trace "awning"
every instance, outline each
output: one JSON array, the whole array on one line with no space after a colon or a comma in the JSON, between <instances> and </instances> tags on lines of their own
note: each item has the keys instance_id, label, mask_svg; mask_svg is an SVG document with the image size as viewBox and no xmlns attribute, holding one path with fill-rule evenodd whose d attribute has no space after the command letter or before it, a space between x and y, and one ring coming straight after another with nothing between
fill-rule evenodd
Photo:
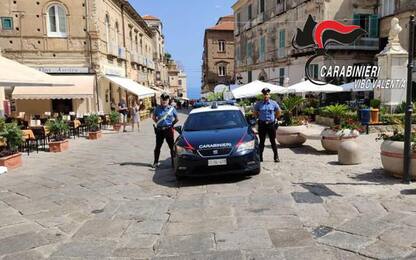
<instances>
[{"instance_id":1,"label":"awning","mask_svg":"<svg viewBox=\"0 0 416 260\"><path fill-rule=\"evenodd\" d=\"M29 87L38 86L65 86L72 85L65 81L61 81L55 77L54 77L42 72L24 65L13 60L8 59L2 56L0 51L0 86L13 86L11 87L20 86L31 86Z\"/></svg>"},{"instance_id":2,"label":"awning","mask_svg":"<svg viewBox=\"0 0 416 260\"><path fill-rule=\"evenodd\" d=\"M23 87L15 88L12 94L12 99L71 99L92 98L94 94L94 83L95 75L88 75L76 76L70 75L72 76L50 76L60 81L66 82L74 85L72 86L47 86L27 87Z\"/></svg>"},{"instance_id":3,"label":"awning","mask_svg":"<svg viewBox=\"0 0 416 260\"><path fill-rule=\"evenodd\" d=\"M130 79L122 77L112 76L104 76L113 83L133 94L134 94L140 98L150 97L155 95L156 93L157 92L136 82Z\"/></svg>"},{"instance_id":4,"label":"awning","mask_svg":"<svg viewBox=\"0 0 416 260\"><path fill-rule=\"evenodd\" d=\"M252 82L234 89L232 91L233 96L237 99L248 98L252 98L262 94L262 92L261 92L263 88L267 88L271 90L271 94L281 94L285 92L285 88L275 85L257 80Z\"/></svg>"}]
</instances>

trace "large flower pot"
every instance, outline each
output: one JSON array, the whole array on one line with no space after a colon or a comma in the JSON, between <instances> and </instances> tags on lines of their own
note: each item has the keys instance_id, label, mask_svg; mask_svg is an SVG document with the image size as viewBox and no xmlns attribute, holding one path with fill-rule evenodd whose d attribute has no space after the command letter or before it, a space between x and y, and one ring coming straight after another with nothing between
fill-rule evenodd
<instances>
[{"instance_id":1,"label":"large flower pot","mask_svg":"<svg viewBox=\"0 0 416 260\"><path fill-rule=\"evenodd\" d=\"M63 140L65 141L57 141L49 142L49 152L58 153L58 152L62 152L66 150L68 150L69 146L69 141L67 140Z\"/></svg>"},{"instance_id":2,"label":"large flower pot","mask_svg":"<svg viewBox=\"0 0 416 260\"><path fill-rule=\"evenodd\" d=\"M119 132L121 128L122 125L120 124L114 124L113 126L113 130L117 132Z\"/></svg>"},{"instance_id":3,"label":"large flower pot","mask_svg":"<svg viewBox=\"0 0 416 260\"><path fill-rule=\"evenodd\" d=\"M396 177L401 178L403 177L403 160L404 142L396 141L391 141L385 140L381 145L381 159L384 170L388 173ZM416 154L412 152L411 175L412 180L416 180Z\"/></svg>"},{"instance_id":4,"label":"large flower pot","mask_svg":"<svg viewBox=\"0 0 416 260\"><path fill-rule=\"evenodd\" d=\"M379 118L380 110L378 109L371 109L371 124L378 124L379 122Z\"/></svg>"},{"instance_id":5,"label":"large flower pot","mask_svg":"<svg viewBox=\"0 0 416 260\"><path fill-rule=\"evenodd\" d=\"M325 129L321 134L321 143L325 150L331 153L338 153L338 149L340 144L345 141L350 140L355 140L358 138L359 134L358 130L345 129L337 131L335 131L331 129Z\"/></svg>"},{"instance_id":6,"label":"large flower pot","mask_svg":"<svg viewBox=\"0 0 416 260\"><path fill-rule=\"evenodd\" d=\"M301 125L303 126L280 126L277 130L277 140L281 146L286 147L298 147L302 145L302 144L306 142L306 138L300 135L300 133L301 133L307 129L306 126Z\"/></svg>"},{"instance_id":7,"label":"large flower pot","mask_svg":"<svg viewBox=\"0 0 416 260\"><path fill-rule=\"evenodd\" d=\"M101 131L96 131L98 132L89 132L88 135L88 139L91 140L96 140L101 138L102 136L102 135Z\"/></svg>"},{"instance_id":8,"label":"large flower pot","mask_svg":"<svg viewBox=\"0 0 416 260\"><path fill-rule=\"evenodd\" d=\"M0 158L0 166L3 166L8 168L9 169L14 169L19 167L22 166L22 155L21 153L17 153L9 156L3 157Z\"/></svg>"}]
</instances>

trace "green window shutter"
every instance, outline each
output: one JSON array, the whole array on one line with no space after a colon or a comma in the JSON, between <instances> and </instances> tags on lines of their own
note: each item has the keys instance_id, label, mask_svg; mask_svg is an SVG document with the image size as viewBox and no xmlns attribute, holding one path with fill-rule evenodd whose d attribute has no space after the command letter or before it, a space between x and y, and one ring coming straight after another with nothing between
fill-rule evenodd
<instances>
[{"instance_id":1,"label":"green window shutter","mask_svg":"<svg viewBox=\"0 0 416 260\"><path fill-rule=\"evenodd\" d=\"M285 46L285 30L281 30L279 33L279 48L284 48Z\"/></svg>"},{"instance_id":2,"label":"green window shutter","mask_svg":"<svg viewBox=\"0 0 416 260\"><path fill-rule=\"evenodd\" d=\"M358 25L359 27L360 23L360 15L358 14L353 14L353 25Z\"/></svg>"},{"instance_id":3,"label":"green window shutter","mask_svg":"<svg viewBox=\"0 0 416 260\"><path fill-rule=\"evenodd\" d=\"M370 18L370 29L369 36L373 38L378 38L379 34L379 24L378 15L371 15Z\"/></svg>"}]
</instances>

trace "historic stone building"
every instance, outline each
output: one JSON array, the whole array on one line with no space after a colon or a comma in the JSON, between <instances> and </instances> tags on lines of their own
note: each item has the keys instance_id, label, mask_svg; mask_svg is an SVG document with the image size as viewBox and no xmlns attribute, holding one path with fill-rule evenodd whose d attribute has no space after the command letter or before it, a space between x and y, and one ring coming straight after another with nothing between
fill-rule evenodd
<instances>
[{"instance_id":1,"label":"historic stone building","mask_svg":"<svg viewBox=\"0 0 416 260\"><path fill-rule=\"evenodd\" d=\"M181 67L173 60L169 60L167 64L168 69L169 83L169 92L168 92L172 97L179 98L187 98L187 76Z\"/></svg>"},{"instance_id":2,"label":"historic stone building","mask_svg":"<svg viewBox=\"0 0 416 260\"><path fill-rule=\"evenodd\" d=\"M301 81L305 76L305 63L314 53L313 48L298 50L292 47L292 40L298 28L302 29L309 15L317 22L325 20L336 20L346 24L354 24L359 25L367 31L366 35L354 43L348 46L329 45L327 49L329 53L339 65L370 64L375 63L375 54L379 52L377 0L295 0L291 1L285 0L239 0L233 6L235 20L236 80L239 84L250 82L257 79L284 86ZM328 60L320 59L310 65L309 70L312 75L317 75L322 65L327 64Z\"/></svg>"},{"instance_id":3,"label":"historic stone building","mask_svg":"<svg viewBox=\"0 0 416 260\"><path fill-rule=\"evenodd\" d=\"M234 83L234 52L235 54L234 45L234 18L231 14L230 16L221 17L216 24L216 25L205 30L202 72L202 92L203 94L214 91L214 87L219 84L229 85Z\"/></svg>"},{"instance_id":4,"label":"historic stone building","mask_svg":"<svg viewBox=\"0 0 416 260\"><path fill-rule=\"evenodd\" d=\"M93 96L85 95L85 97L44 99L31 100L22 96L16 103L17 110L29 110L34 113L40 113L44 111L61 112L76 111L81 113L94 111L109 112L111 108L111 102L116 103L122 98L131 102L138 97L147 99L150 95L140 96L138 83L143 86L154 87L156 76L155 60L159 62L162 51L161 46L155 45L154 32L128 1L120 0L57 0L53 1L45 0L31 1L15 0L2 0L0 4L1 25L0 30L0 47L4 51L2 55L51 74L71 76L80 76L89 77L83 84L88 81L93 89Z\"/></svg>"}]
</instances>

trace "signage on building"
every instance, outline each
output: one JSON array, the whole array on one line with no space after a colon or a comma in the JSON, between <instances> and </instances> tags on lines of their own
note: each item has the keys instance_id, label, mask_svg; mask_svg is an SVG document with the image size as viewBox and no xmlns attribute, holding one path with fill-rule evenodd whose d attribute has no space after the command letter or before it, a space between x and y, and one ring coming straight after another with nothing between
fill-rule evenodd
<instances>
[{"instance_id":1,"label":"signage on building","mask_svg":"<svg viewBox=\"0 0 416 260\"><path fill-rule=\"evenodd\" d=\"M104 66L104 73L107 75L111 76L115 76L124 77L125 76L125 72L124 69L119 68L111 66Z\"/></svg>"},{"instance_id":2,"label":"signage on building","mask_svg":"<svg viewBox=\"0 0 416 260\"><path fill-rule=\"evenodd\" d=\"M37 69L42 72L46 73L55 74L53 73L60 74L84 74L89 73L89 68L87 67L38 67L35 69Z\"/></svg>"}]
</instances>

